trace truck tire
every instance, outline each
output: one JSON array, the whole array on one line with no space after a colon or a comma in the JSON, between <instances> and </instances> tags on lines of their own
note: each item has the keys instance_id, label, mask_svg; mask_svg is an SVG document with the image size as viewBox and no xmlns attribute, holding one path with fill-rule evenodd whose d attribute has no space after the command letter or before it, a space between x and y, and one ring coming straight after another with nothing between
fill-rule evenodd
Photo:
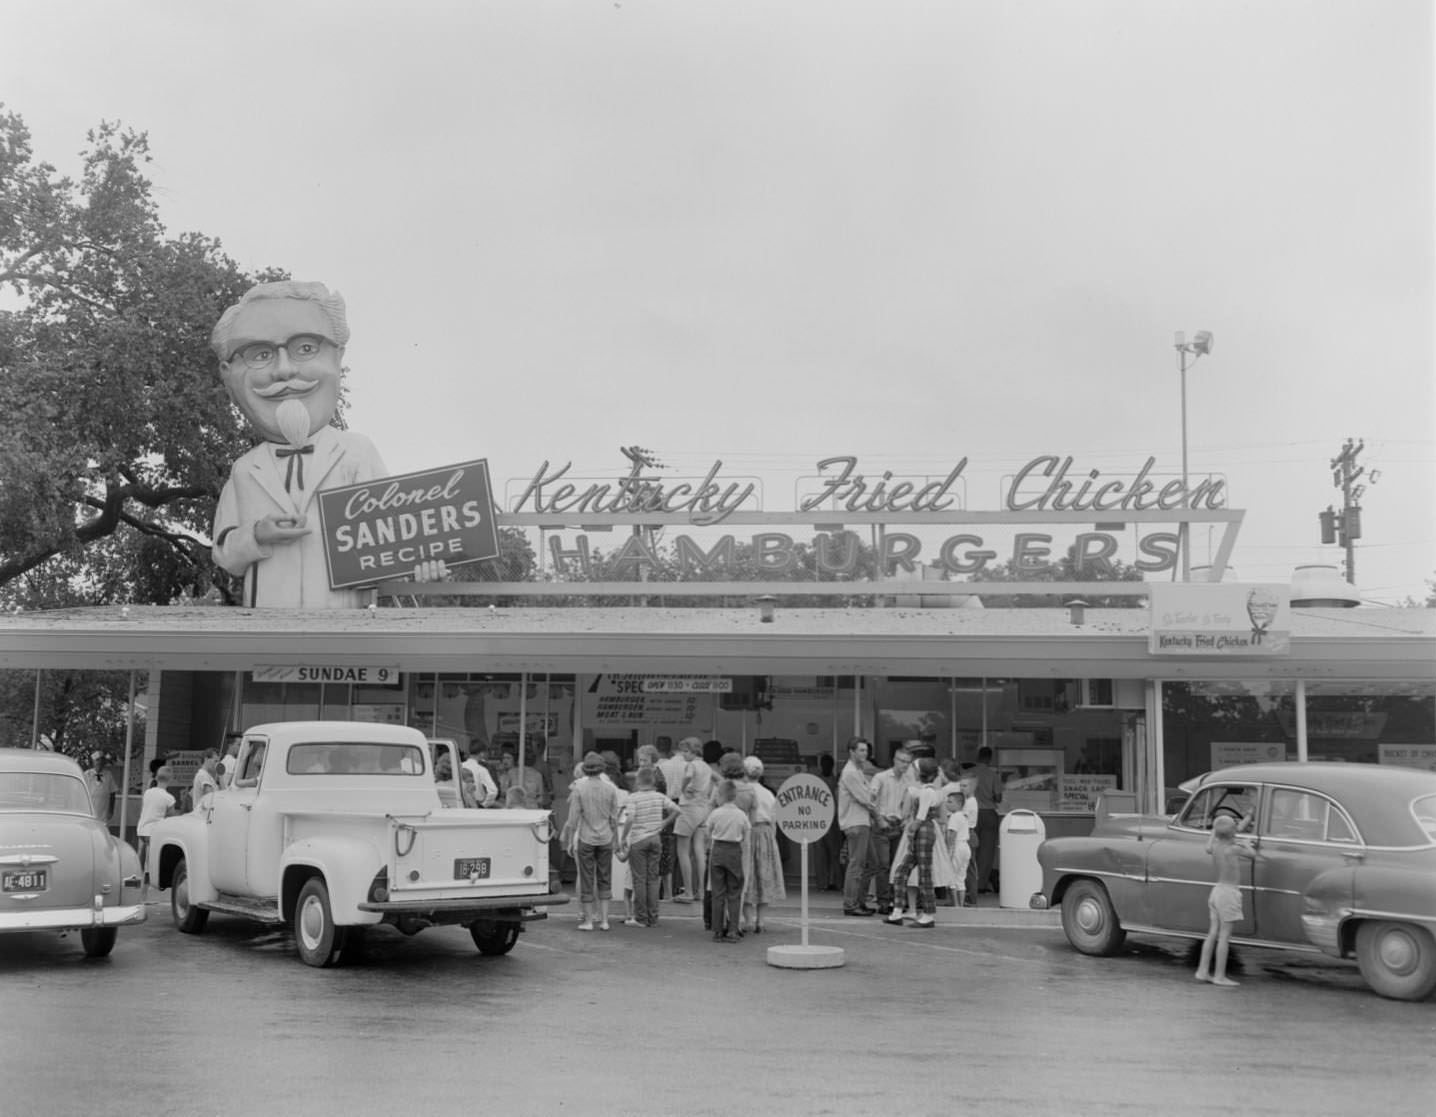
<instances>
[{"instance_id":1,"label":"truck tire","mask_svg":"<svg viewBox=\"0 0 1436 1117\"><path fill-rule=\"evenodd\" d=\"M175 867L171 883L171 904L173 920L179 931L189 934L198 934L204 930L209 915L208 911L194 906L190 903L188 885L187 862L182 858Z\"/></svg>"},{"instance_id":2,"label":"truck tire","mask_svg":"<svg viewBox=\"0 0 1436 1117\"><path fill-rule=\"evenodd\" d=\"M1063 930L1071 945L1084 954L1100 956L1112 955L1119 950L1125 938L1125 934L1105 888L1100 882L1088 879L1073 881L1063 896L1061 914Z\"/></svg>"},{"instance_id":3,"label":"truck tire","mask_svg":"<svg viewBox=\"0 0 1436 1117\"><path fill-rule=\"evenodd\" d=\"M499 956L509 953L517 943L521 929L518 923L499 923L489 920L475 922L469 926L471 936L480 953L487 956Z\"/></svg>"},{"instance_id":4,"label":"truck tire","mask_svg":"<svg viewBox=\"0 0 1436 1117\"><path fill-rule=\"evenodd\" d=\"M300 890L294 913L294 936L301 960L307 965L324 968L334 965L344 949L346 934L335 926L326 884L321 877L315 876L307 880Z\"/></svg>"},{"instance_id":5,"label":"truck tire","mask_svg":"<svg viewBox=\"0 0 1436 1117\"><path fill-rule=\"evenodd\" d=\"M117 939L117 927L87 927L81 930L81 939L86 957L99 958L108 956L112 951Z\"/></svg>"},{"instance_id":6,"label":"truck tire","mask_svg":"<svg viewBox=\"0 0 1436 1117\"><path fill-rule=\"evenodd\" d=\"M1393 999L1413 1001L1425 1000L1436 988L1436 944L1428 931L1418 925L1387 921L1366 921L1357 928L1356 953L1360 971L1367 984L1379 995Z\"/></svg>"}]
</instances>

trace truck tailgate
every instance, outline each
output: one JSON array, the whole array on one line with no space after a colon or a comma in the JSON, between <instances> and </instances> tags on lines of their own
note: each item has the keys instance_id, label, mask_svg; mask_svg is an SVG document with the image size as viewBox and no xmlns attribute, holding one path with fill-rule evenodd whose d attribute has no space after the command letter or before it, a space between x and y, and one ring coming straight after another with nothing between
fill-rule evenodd
<instances>
[{"instance_id":1,"label":"truck tailgate","mask_svg":"<svg viewBox=\"0 0 1436 1117\"><path fill-rule=\"evenodd\" d=\"M535 810L450 810L419 816L389 816L390 840L389 892L392 900L434 900L503 896L546 895L549 890L549 813Z\"/></svg>"}]
</instances>

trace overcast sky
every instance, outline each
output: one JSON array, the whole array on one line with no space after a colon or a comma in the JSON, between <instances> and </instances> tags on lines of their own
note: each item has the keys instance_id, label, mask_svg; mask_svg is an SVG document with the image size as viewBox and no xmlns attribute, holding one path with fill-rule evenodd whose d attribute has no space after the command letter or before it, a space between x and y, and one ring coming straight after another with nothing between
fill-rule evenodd
<instances>
[{"instance_id":1,"label":"overcast sky","mask_svg":"<svg viewBox=\"0 0 1436 1117\"><path fill-rule=\"evenodd\" d=\"M1347 438L1364 439L1368 479L1356 581L1377 602L1422 595L1436 568L1436 405L1433 399L1433 29L1429 0L1027 2L538 0L354 3L257 0L241 5L0 0L0 100L28 121L39 156L73 170L88 127L116 118L151 135L155 190L168 231L209 233L245 268L280 267L339 289L350 303L351 427L372 437L395 473L486 457L500 489L551 460L593 477L621 471L620 444L643 443L680 474L701 474L713 460L762 479L766 510L792 509L795 485L822 458L851 452L873 473L943 474L965 455L971 508L997 510L1002 477L1039 453L1071 454L1083 470L1133 474L1151 454L1168 477L1181 475L1180 381L1173 331L1212 330L1215 350L1187 372L1190 472L1223 476L1246 519L1232 560L1242 581L1288 581L1296 564L1341 561L1340 548L1320 545L1316 513L1339 500L1328 466Z\"/></svg>"}]
</instances>

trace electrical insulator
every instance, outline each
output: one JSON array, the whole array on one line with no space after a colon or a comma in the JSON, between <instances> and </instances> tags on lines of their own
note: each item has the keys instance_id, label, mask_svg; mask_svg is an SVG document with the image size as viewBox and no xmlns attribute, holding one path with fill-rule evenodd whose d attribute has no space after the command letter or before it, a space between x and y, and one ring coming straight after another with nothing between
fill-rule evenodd
<instances>
[{"instance_id":1,"label":"electrical insulator","mask_svg":"<svg viewBox=\"0 0 1436 1117\"><path fill-rule=\"evenodd\" d=\"M1321 540L1322 544L1334 544L1336 540L1336 522L1337 514L1331 507L1319 513Z\"/></svg>"},{"instance_id":2,"label":"electrical insulator","mask_svg":"<svg viewBox=\"0 0 1436 1117\"><path fill-rule=\"evenodd\" d=\"M1359 505L1353 505L1345 510L1345 536L1347 540L1356 540L1361 538L1361 510Z\"/></svg>"}]
</instances>

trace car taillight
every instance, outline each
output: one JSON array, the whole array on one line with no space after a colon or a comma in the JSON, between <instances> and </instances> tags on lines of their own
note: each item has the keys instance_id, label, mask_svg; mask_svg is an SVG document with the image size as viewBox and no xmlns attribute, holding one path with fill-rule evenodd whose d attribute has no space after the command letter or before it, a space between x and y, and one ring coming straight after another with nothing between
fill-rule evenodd
<instances>
[{"instance_id":1,"label":"car taillight","mask_svg":"<svg viewBox=\"0 0 1436 1117\"><path fill-rule=\"evenodd\" d=\"M368 893L369 901L379 903L386 902L389 897L389 893L387 877L387 867L378 872L371 883Z\"/></svg>"}]
</instances>

